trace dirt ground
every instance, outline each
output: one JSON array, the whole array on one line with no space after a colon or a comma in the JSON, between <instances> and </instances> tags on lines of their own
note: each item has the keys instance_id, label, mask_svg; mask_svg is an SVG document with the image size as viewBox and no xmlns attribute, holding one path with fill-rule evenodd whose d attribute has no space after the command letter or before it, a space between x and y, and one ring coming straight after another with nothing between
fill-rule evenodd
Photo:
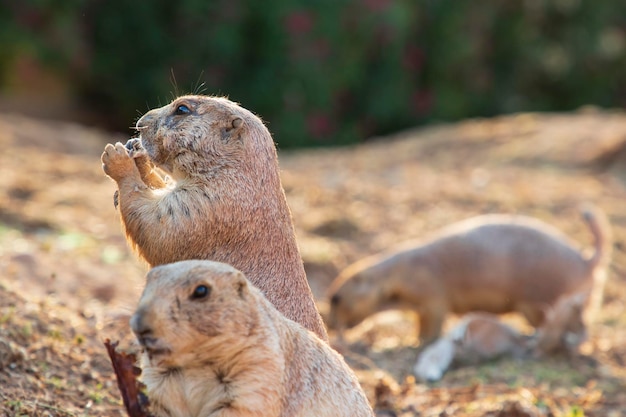
<instances>
[{"instance_id":1,"label":"dirt ground","mask_svg":"<svg viewBox=\"0 0 626 417\"><path fill-rule=\"evenodd\" d=\"M353 261L408 239L418 238L452 222L483 213L518 213L535 216L553 224L588 249L592 239L579 214L580 203L592 202L606 212L613 226L614 252L601 315L591 329L592 335L577 357L558 356L541 360L502 360L478 366L453 369L437 384L416 383L411 373L418 349L415 317L405 312L379 313L347 333L348 348L341 351L356 371L379 416L620 416L626 414L626 308L626 213L623 209L626 192L626 114L588 109L573 114L526 114L426 128L348 148L280 152L282 174L309 280L322 312L327 310L325 290L338 271ZM123 350L136 351L127 323L141 290L146 268L127 247L112 200L114 183L102 174L99 158L105 143L127 138L70 124L37 120L0 113L0 354L0 416L125 416L103 339L120 340ZM506 317L515 325L525 325L517 316Z\"/></svg>"}]
</instances>

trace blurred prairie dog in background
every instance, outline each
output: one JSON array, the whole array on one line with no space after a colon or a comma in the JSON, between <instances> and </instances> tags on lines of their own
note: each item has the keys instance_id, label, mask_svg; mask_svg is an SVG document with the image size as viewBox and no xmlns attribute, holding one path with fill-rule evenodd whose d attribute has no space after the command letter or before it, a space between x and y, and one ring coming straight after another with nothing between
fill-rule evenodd
<instances>
[{"instance_id":1,"label":"blurred prairie dog in background","mask_svg":"<svg viewBox=\"0 0 626 417\"><path fill-rule=\"evenodd\" d=\"M591 289L589 297L599 304L604 285L605 270L610 258L610 230L604 214L597 210L587 209L583 215L594 238L594 253L586 258L568 238L555 228L537 219L524 216L502 215L487 215L474 217L445 228L423 243L415 245L406 245L359 261L343 270L329 288L328 295L330 302L328 325L340 331L358 324L372 314L389 309L405 309L415 311L419 316L420 339L424 344L434 340L441 334L442 325L448 313L463 314L473 311L480 311L498 314L520 312L534 328L544 323L546 308L553 305L561 295L571 293L584 288Z\"/></svg>"},{"instance_id":2,"label":"blurred prairie dog in background","mask_svg":"<svg viewBox=\"0 0 626 417\"><path fill-rule=\"evenodd\" d=\"M144 350L142 357L143 376L152 410L158 417L183 417L228 416L251 417L259 416L278 417L374 417L373 411L355 376L339 354L312 332L281 314L256 287L250 284L241 272L226 264L208 261L183 261L154 268L148 273L146 286L131 321L131 326Z\"/></svg>"},{"instance_id":3,"label":"blurred prairie dog in background","mask_svg":"<svg viewBox=\"0 0 626 417\"><path fill-rule=\"evenodd\" d=\"M419 380L431 382L439 380L453 363L459 365L475 365L503 357L518 358L536 358L562 352L571 354L576 353L580 345L586 340L588 332L581 314L589 295L585 290L577 293L562 295L553 306L547 307L544 322L533 335L526 335L500 320L498 316L488 313L468 313L447 333L426 347L419 355L414 368L414 374Z\"/></svg>"},{"instance_id":4,"label":"blurred prairie dog in background","mask_svg":"<svg viewBox=\"0 0 626 417\"><path fill-rule=\"evenodd\" d=\"M523 357L528 351L528 336L523 335L512 327L499 320L497 316L486 313L469 313L463 317L459 323L445 335L426 347L420 354L414 368L414 373L418 379L430 382L440 380L453 362L458 364L473 365L495 359L502 356Z\"/></svg>"},{"instance_id":5,"label":"blurred prairie dog in background","mask_svg":"<svg viewBox=\"0 0 626 417\"><path fill-rule=\"evenodd\" d=\"M118 185L118 201L123 225L129 242L151 266L189 259L205 259L227 263L242 271L282 313L326 339L327 335L309 286L296 240L290 212L281 183L275 144L269 132L260 119L248 110L225 98L194 95L179 97L166 106L149 111L138 120L136 128L140 133L140 139L132 139L127 147L120 143L107 145L102 156L103 169ZM168 185L154 170L155 165L173 178Z\"/></svg>"},{"instance_id":6,"label":"blurred prairie dog in background","mask_svg":"<svg viewBox=\"0 0 626 417\"><path fill-rule=\"evenodd\" d=\"M585 323L584 311L589 299L591 289L584 289L571 294L566 294L560 297L554 305L547 308L545 321L538 329L532 341L532 352L534 356L538 357L560 352L569 353L576 353L582 343L588 339L589 334L588 327L591 323Z\"/></svg>"}]
</instances>

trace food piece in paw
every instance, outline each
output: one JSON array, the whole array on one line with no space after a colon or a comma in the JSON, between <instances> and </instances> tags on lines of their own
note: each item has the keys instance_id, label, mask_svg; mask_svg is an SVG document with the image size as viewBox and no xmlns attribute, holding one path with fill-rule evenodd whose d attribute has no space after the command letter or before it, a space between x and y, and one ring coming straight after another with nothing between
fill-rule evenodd
<instances>
[{"instance_id":1,"label":"food piece in paw","mask_svg":"<svg viewBox=\"0 0 626 417\"><path fill-rule=\"evenodd\" d=\"M128 151L130 157L132 158L136 158L140 156L142 156L146 154L146 152L142 145L141 140L140 138L131 138L126 142L125 146Z\"/></svg>"}]
</instances>

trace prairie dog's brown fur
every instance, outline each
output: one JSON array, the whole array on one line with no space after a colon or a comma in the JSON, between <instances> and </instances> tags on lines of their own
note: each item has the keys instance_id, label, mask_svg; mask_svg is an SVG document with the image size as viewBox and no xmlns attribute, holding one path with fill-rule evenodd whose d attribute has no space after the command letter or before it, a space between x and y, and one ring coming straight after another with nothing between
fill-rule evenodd
<instances>
[{"instance_id":1,"label":"prairie dog's brown fur","mask_svg":"<svg viewBox=\"0 0 626 417\"><path fill-rule=\"evenodd\" d=\"M159 417L254 417L258 416L277 417L373 417L373 412L355 376L339 354L313 333L285 317L236 269L223 263L190 260L156 267L148 273L146 286L131 321L131 327L144 348L142 359L143 376L152 410Z\"/></svg>"},{"instance_id":2,"label":"prairie dog's brown fur","mask_svg":"<svg viewBox=\"0 0 626 417\"><path fill-rule=\"evenodd\" d=\"M333 283L329 290L330 305L329 326L339 329L354 326L370 315L385 309L413 309L419 314L420 338L423 342L432 341L440 335L442 325L448 313L462 314L473 311L481 311L499 314L519 311L535 328L543 324L545 312L562 295L586 288L601 295L604 282L602 271L607 264L609 256L608 227L600 212L587 211L585 217L594 236L595 252L590 258L584 257L567 238L556 229L536 219L522 216L492 215L480 216L450 226L425 243L402 248L365 259L346 268Z\"/></svg>"},{"instance_id":3,"label":"prairie dog's brown fur","mask_svg":"<svg viewBox=\"0 0 626 417\"><path fill-rule=\"evenodd\" d=\"M228 263L243 271L281 312L327 340L327 335L307 281L291 218L280 179L275 145L270 134L260 119L247 110L224 98L201 96L184 96L163 107L149 111L136 123L144 150L129 153L123 144L107 145L101 159L105 173L117 182L121 216L128 240L151 266L189 259L205 259ZM151 162L172 176L173 184L167 185L152 168Z\"/></svg>"},{"instance_id":4,"label":"prairie dog's brown fur","mask_svg":"<svg viewBox=\"0 0 626 417\"><path fill-rule=\"evenodd\" d=\"M575 353L583 342L588 338L588 332L583 313L589 301L590 289L584 289L575 293L562 295L554 304L546 310L544 323L538 328L533 343L533 352L534 356L544 356L558 352Z\"/></svg>"}]
</instances>

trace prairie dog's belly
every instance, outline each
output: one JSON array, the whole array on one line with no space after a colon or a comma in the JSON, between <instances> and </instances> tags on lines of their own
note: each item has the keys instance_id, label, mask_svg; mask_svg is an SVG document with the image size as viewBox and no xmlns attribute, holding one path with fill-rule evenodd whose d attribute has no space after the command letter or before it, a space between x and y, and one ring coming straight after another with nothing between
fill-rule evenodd
<instances>
[{"instance_id":1,"label":"prairie dog's belly","mask_svg":"<svg viewBox=\"0 0 626 417\"><path fill-rule=\"evenodd\" d=\"M449 301L454 313L461 314L473 311L483 311L497 314L501 314L511 312L514 306L514 300L511 295L501 289L483 288L477 288L473 289L467 289L460 291L451 291L451 296Z\"/></svg>"}]
</instances>

